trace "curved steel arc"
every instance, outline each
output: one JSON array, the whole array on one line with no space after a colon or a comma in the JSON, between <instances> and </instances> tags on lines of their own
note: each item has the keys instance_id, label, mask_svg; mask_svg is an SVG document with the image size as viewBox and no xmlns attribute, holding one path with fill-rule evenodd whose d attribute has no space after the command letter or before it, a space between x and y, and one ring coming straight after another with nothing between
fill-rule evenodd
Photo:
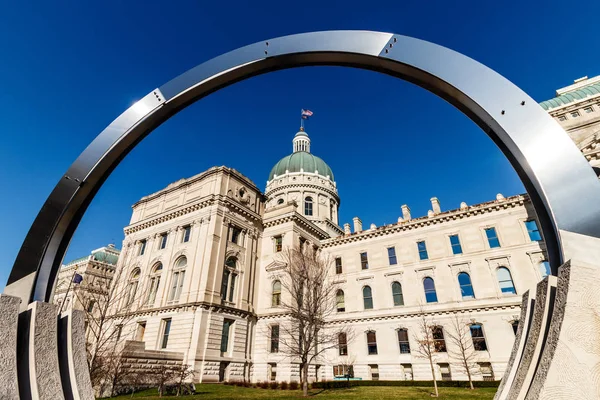
<instances>
[{"instance_id":1,"label":"curved steel arc","mask_svg":"<svg viewBox=\"0 0 600 400\"><path fill-rule=\"evenodd\" d=\"M564 257L560 244L559 229L600 238L600 201L600 184L586 160L559 125L532 99L512 83L492 70L461 54L440 46L413 38L387 33L360 31L331 31L292 35L249 45L217 57L195 67L152 92L127 110L105 129L74 162L52 192L33 224L18 255L4 293L25 297L25 301L50 300L56 275L71 237L93 197L114 168L150 132L180 110L209 94L243 79L280 69L314 65L334 65L368 69L395 76L414 83L449 101L471 118L497 143L519 174L531 196L543 229L554 274Z\"/></svg>"}]
</instances>

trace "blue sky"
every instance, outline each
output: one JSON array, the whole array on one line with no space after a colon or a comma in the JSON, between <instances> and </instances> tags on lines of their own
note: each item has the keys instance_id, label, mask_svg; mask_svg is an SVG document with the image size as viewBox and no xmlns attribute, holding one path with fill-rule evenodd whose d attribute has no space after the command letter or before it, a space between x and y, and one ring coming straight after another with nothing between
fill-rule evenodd
<instances>
[{"instance_id":1,"label":"blue sky","mask_svg":"<svg viewBox=\"0 0 600 400\"><path fill-rule=\"evenodd\" d=\"M600 2L587 2L571 12L564 2L479 1L379 2L280 2L120 1L90 2L66 1L56 2L6 2L0 14L0 124L0 183L3 190L0 199L0 289L4 284L26 232L52 188L78 154L110 122L137 99L198 63L243 45L283 35L315 30L360 29L393 32L432 41L463 53L497 70L540 101L553 97L555 90L582 76L600 75L600 37L595 23L585 17L600 13ZM428 92L404 82L372 72L330 67L312 67L272 73L247 80L211 95L178 114L150 135L122 162L98 194L75 235L66 259L88 254L90 250L112 242L120 246L134 201L180 178L192 176L216 164L236 168L263 188L272 165L291 151L291 140L299 125L299 110L304 107L315 111L307 125L313 152L327 161L334 171L342 201L340 213L342 224L358 214L366 225L396 222L402 204L408 204L416 217L427 213L430 197L438 196L444 209L457 208L462 200L470 204L491 200L499 192L508 195L524 192L521 184L509 163L486 135L460 112Z\"/></svg>"}]
</instances>

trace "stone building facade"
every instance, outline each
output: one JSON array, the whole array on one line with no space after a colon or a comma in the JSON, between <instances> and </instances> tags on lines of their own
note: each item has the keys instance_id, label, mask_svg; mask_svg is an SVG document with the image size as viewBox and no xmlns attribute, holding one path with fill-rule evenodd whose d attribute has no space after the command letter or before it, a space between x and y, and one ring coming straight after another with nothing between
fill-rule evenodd
<instances>
[{"instance_id":1,"label":"stone building facade","mask_svg":"<svg viewBox=\"0 0 600 400\"><path fill-rule=\"evenodd\" d=\"M435 357L437 379L467 379L451 355L453 345L446 334L455 315L464 323L476 348L474 379L498 380L502 377L511 351L520 310L521 295L549 273L544 244L528 195L505 197L500 194L489 202L443 210L438 198L431 198L431 209L426 216L413 217L405 204L396 224L363 227L359 217L340 228L338 213L341 201L332 169L311 151L310 137L302 130L293 137L292 153L277 162L270 173L264 193L246 177L228 167L217 167L175 183L134 203L131 221L127 227L117 268L124 269L117 284L130 293L126 301L135 313L135 320L123 327L122 337L140 354L144 351L169 353L196 369L195 381L206 382L230 380L299 380L299 369L296 361L277 351L274 327L285 322L274 298L285 295L278 284L279 251L307 242L333 258L331 277L337 284L336 311L329 322L332 326L344 326L353 332L352 340L326 352L310 369L311 379L334 379L348 372L350 364L355 378L431 380L428 360L416 356L419 320L424 316L436 326L436 340L442 350ZM600 77L579 79L571 86L558 90L555 98L540 103L566 130L594 168L599 167L600 115Z\"/></svg>"},{"instance_id":2,"label":"stone building facade","mask_svg":"<svg viewBox=\"0 0 600 400\"><path fill-rule=\"evenodd\" d=\"M66 311L70 309L87 310L93 311L94 305L89 302L95 297L89 294L93 291L106 291L112 282L120 252L112 243L106 246L92 251L90 255L79 258L62 265L57 277L57 283L54 294L54 303L57 304L62 311Z\"/></svg>"}]
</instances>

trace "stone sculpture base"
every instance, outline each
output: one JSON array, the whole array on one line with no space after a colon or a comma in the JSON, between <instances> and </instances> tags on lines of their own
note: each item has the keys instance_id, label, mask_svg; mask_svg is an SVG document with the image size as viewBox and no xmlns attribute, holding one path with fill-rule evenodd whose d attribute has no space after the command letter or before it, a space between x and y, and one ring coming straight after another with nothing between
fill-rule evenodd
<instances>
[{"instance_id":1,"label":"stone sculpture base","mask_svg":"<svg viewBox=\"0 0 600 400\"><path fill-rule=\"evenodd\" d=\"M26 310L20 312L21 298L1 294L0 299L0 331L2 335L0 342L0 400L94 400L85 351L85 339L84 316L82 311L69 311L58 318L56 305L42 302L36 302L29 304Z\"/></svg>"},{"instance_id":2,"label":"stone sculpture base","mask_svg":"<svg viewBox=\"0 0 600 400\"><path fill-rule=\"evenodd\" d=\"M600 399L600 296L597 275L599 259L592 262L580 261L570 261L560 267L558 277L548 276L538 285L534 300L526 301L530 297L525 294L521 317L521 321L507 370L494 400L556 400L579 399L585 400ZM533 304L533 312L529 313Z\"/></svg>"}]
</instances>

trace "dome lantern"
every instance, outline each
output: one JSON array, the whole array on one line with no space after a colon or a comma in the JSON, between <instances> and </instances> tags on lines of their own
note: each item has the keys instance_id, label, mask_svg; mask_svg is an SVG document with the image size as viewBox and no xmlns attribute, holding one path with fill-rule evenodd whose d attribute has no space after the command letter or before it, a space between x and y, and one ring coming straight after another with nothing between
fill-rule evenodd
<instances>
[{"instance_id":1,"label":"dome lantern","mask_svg":"<svg viewBox=\"0 0 600 400\"><path fill-rule=\"evenodd\" d=\"M310 139L306 132L305 132L303 127L301 127L294 137L293 142L293 151L294 153L303 151L309 153L310 153Z\"/></svg>"}]
</instances>

